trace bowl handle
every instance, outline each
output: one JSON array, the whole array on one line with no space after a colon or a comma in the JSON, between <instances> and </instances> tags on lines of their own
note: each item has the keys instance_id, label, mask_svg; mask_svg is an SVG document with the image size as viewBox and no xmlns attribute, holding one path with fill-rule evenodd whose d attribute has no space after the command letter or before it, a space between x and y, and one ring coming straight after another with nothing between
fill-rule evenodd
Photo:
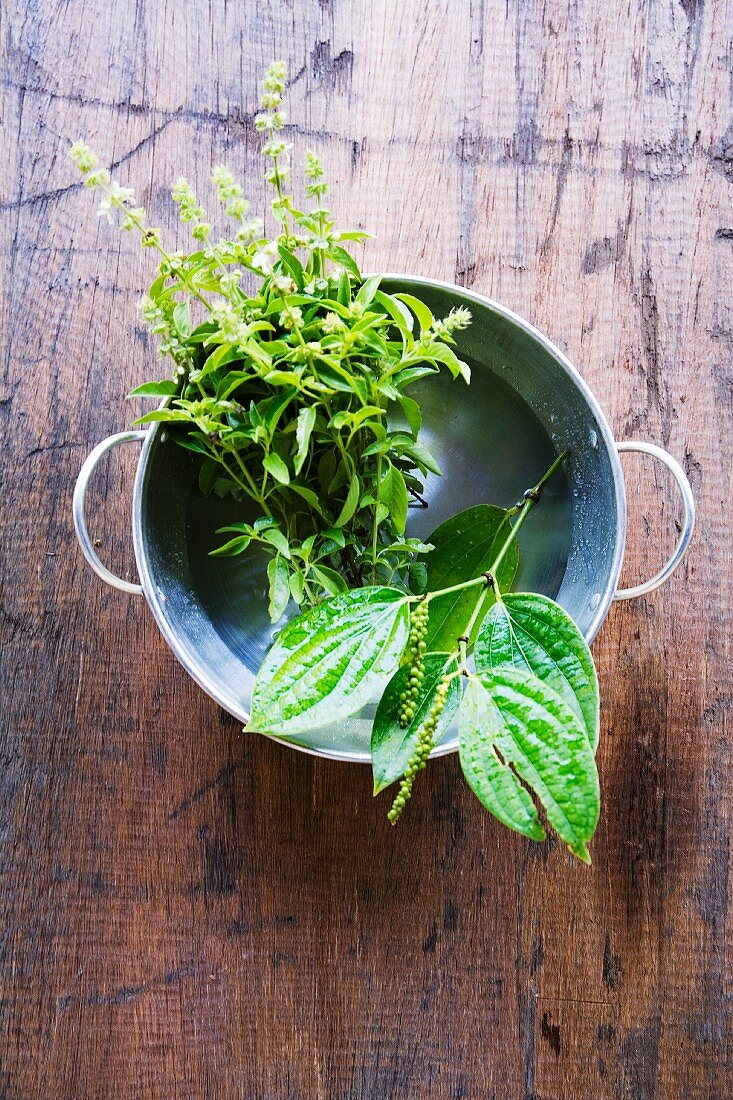
<instances>
[{"instance_id":1,"label":"bowl handle","mask_svg":"<svg viewBox=\"0 0 733 1100\"><path fill-rule=\"evenodd\" d=\"M88 563L99 577L114 588L137 595L142 595L143 591L141 584L129 582L118 577L103 565L96 552L86 524L85 511L86 494L91 477L100 459L110 450L119 444L133 442L143 442L147 435L146 431L138 430L125 432L110 436L98 444L87 457L78 475L74 489L72 506L75 531L82 551Z\"/></svg>"},{"instance_id":2,"label":"bowl handle","mask_svg":"<svg viewBox=\"0 0 733 1100\"><path fill-rule=\"evenodd\" d=\"M616 601L630 599L647 594L659 587L673 574L685 554L693 532L695 521L695 505L691 487L688 478L680 465L668 452L656 445L644 442L625 442L616 444L618 452L634 452L647 454L657 459L665 465L674 477L682 497L684 512L682 528L677 544L670 558L660 571L649 580L633 587L617 590L612 598Z\"/></svg>"}]
</instances>

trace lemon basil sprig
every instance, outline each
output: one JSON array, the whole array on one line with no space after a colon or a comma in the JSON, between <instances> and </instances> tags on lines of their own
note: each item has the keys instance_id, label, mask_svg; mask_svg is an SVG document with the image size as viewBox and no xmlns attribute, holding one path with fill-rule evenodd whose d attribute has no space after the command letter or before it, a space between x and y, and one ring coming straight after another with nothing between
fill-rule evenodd
<instances>
[{"instance_id":1,"label":"lemon basil sprig","mask_svg":"<svg viewBox=\"0 0 733 1100\"><path fill-rule=\"evenodd\" d=\"M392 586L371 586L340 594L288 623L266 656L255 683L249 728L296 740L315 728L345 720L382 691L373 726L371 744L375 794L397 781L401 782L388 816L396 823L432 750L457 716L461 766L468 783L483 805L510 828L537 841L546 837L536 803L542 806L547 822L580 860L590 862L587 846L597 824L600 803L595 754L599 729L597 676L588 646L575 623L555 601L535 593L507 593L517 567L517 535L550 477L566 457L563 453L512 510L481 506L446 522L433 536L435 572L450 573L450 563L463 570L466 560L480 567L476 576L440 587L429 586L426 595L415 598ZM474 542L459 549L455 537L469 519ZM426 651L414 639L432 639ZM436 629L423 629L436 615Z\"/></svg>"},{"instance_id":2,"label":"lemon basil sprig","mask_svg":"<svg viewBox=\"0 0 733 1100\"><path fill-rule=\"evenodd\" d=\"M242 187L225 167L215 167L211 178L224 214L236 227L229 236L213 239L212 221L189 183L181 177L172 187L172 199L198 246L190 252L169 251L132 191L112 179L86 144L76 141L70 153L89 187L101 193L100 214L140 234L141 244L160 255L159 271L142 302L143 317L172 365L172 377L141 384L130 395L165 399L163 406L139 419L136 424L166 423L174 440L200 458L198 481L203 493L233 497L242 504L242 519L219 533L227 536L213 553L224 556L241 554L255 544L269 556L270 614L279 620L291 598L302 608L363 583L387 583L415 593L425 585L428 544L405 536L408 503L422 497L426 477L441 474L435 459L420 438L420 402L408 392L418 381L446 367L455 378L471 379L468 365L456 356L454 334L470 323L470 312L462 307L436 319L424 302L408 294L387 294L378 275L364 279L346 246L367 236L362 230L340 231L325 203L328 189L320 159L308 152L305 164L307 211L299 207L288 190L290 145L284 139L285 67L276 61L265 78L257 127L265 137L266 178L274 191L270 213L276 232L266 236L261 219L253 217Z\"/></svg>"}]
</instances>

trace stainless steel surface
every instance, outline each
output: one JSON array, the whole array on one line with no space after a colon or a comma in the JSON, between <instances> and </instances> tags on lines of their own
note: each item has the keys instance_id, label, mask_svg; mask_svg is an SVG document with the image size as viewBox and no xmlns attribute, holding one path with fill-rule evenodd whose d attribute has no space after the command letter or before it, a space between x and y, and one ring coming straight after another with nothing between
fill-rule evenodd
<instances>
[{"instance_id":1,"label":"stainless steel surface","mask_svg":"<svg viewBox=\"0 0 733 1100\"><path fill-rule=\"evenodd\" d=\"M132 442L142 443L146 441L147 431L129 431L112 435L99 443L87 457L78 475L74 491L72 505L73 518L76 534L84 556L97 575L111 586L128 593L142 595L144 590L141 585L117 577L102 563L97 554L86 524L86 495L89 483L99 461L109 450L120 444Z\"/></svg>"},{"instance_id":2,"label":"stainless steel surface","mask_svg":"<svg viewBox=\"0 0 733 1100\"><path fill-rule=\"evenodd\" d=\"M650 593L663 584L674 572L685 554L693 533L695 521L695 505L690 483L684 471L677 461L667 452L655 444L629 441L617 444L617 451L622 452L633 452L647 454L662 462L672 474L680 490L683 503L683 519L681 532L674 550L665 565L649 580L633 587L617 590L613 597L616 601L631 599Z\"/></svg>"},{"instance_id":3,"label":"stainless steel surface","mask_svg":"<svg viewBox=\"0 0 733 1100\"><path fill-rule=\"evenodd\" d=\"M521 562L515 588L539 591L557 599L574 618L590 642L601 625L616 591L626 534L626 510L622 472L614 440L595 398L565 356L530 324L497 303L453 285L407 276L385 276L385 289L417 293L439 317L461 303L471 309L474 323L459 336L459 354L472 363L472 386L440 375L417 384L415 391L424 409L423 437L442 465L443 477L430 476L425 490L429 508L411 508L408 531L423 537L454 512L483 501L509 505L544 472L560 449L572 450L571 462L552 479L520 538ZM245 724L255 675L274 633L268 618L263 559L252 552L234 559L212 559L207 555L217 543L216 528L242 515L242 508L231 501L205 500L197 489L195 456L175 445L162 425L155 425L146 435L135 483L133 510L134 547L143 590L164 637L191 676L216 701ZM373 704L343 724L312 733L295 747L340 760L368 762ZM457 749L455 730L451 728L433 754L440 755ZM98 560L86 555L101 576Z\"/></svg>"}]
</instances>

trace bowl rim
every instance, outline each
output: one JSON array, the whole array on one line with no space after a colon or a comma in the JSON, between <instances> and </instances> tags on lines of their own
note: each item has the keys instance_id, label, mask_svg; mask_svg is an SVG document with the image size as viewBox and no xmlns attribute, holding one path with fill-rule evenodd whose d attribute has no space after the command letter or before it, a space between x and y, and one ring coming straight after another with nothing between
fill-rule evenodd
<instances>
[{"instance_id":1,"label":"bowl rim","mask_svg":"<svg viewBox=\"0 0 733 1100\"><path fill-rule=\"evenodd\" d=\"M593 619L585 634L588 645L592 643L610 608L622 568L627 526L626 499L623 473L613 434L597 399L576 368L564 353L537 328L514 311L487 296L447 281L399 272L381 273L384 280L399 281L448 291L484 308L488 308L522 330L540 344L563 370L582 395L597 421L608 455L613 475L617 520L613 558L606 584ZM152 445L159 432L166 426L155 422L148 431L139 458L133 489L133 540L136 563L143 592L161 634L179 662L198 685L211 699L245 725L249 720L248 711L223 702L214 681L181 644L166 615L164 594L157 589L150 574L142 533L142 486ZM269 738L286 746L321 758L352 763L371 763L370 751L341 751L337 749L311 747L287 738L266 734ZM454 738L433 748L430 758L452 754L458 750L458 739Z\"/></svg>"}]
</instances>

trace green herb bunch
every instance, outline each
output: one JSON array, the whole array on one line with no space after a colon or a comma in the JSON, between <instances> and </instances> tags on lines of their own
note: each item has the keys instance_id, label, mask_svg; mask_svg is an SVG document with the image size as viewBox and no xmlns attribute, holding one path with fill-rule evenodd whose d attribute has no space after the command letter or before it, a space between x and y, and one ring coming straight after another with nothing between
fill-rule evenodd
<instances>
[{"instance_id":1,"label":"green herb bunch","mask_svg":"<svg viewBox=\"0 0 733 1100\"><path fill-rule=\"evenodd\" d=\"M580 630L559 605L542 594L510 592L518 566L518 534L550 479L569 455L560 453L542 478L511 508L478 504L444 522L423 542L406 534L409 497L421 500L424 478L441 471L420 438L421 410L409 387L443 367L469 382L469 369L456 353L458 333L471 322L464 307L438 320L417 297L383 292L379 276L362 277L345 244L365 238L362 231L338 231L325 201L328 190L320 160L310 152L305 163L307 211L299 210L287 188L289 147L283 139L285 68L273 62L265 80L257 128L263 132L276 233L269 238L229 170L216 167L211 177L225 213L237 226L234 236L213 241L211 223L188 181L177 180L171 194L198 247L190 253L169 252L131 190L118 185L81 141L70 152L88 187L102 192L99 213L140 234L141 244L160 253L159 273L143 301L143 316L173 363L172 377L139 386L132 394L164 399L164 404L136 423L164 422L177 442L200 457L199 485L204 494L230 495L242 504L242 520L220 531L229 537L214 553L235 556L255 543L267 550L271 619L280 620L291 598L304 610L280 630L255 679L249 729L295 740L356 713L381 691L370 738L375 794L398 783L387 818L398 821L431 754L457 719L461 763L466 780L483 805L508 827L537 841L545 837L544 818L577 857L586 862L600 807L595 755L599 730L598 682L591 654Z\"/></svg>"},{"instance_id":2,"label":"green herb bunch","mask_svg":"<svg viewBox=\"0 0 733 1100\"><path fill-rule=\"evenodd\" d=\"M263 133L276 234L264 237L262 221L252 218L243 190L226 168L216 167L211 176L225 214L239 226L233 237L213 241L211 224L190 184L179 178L171 195L199 247L189 254L165 251L160 228L151 227L133 192L113 181L86 144L76 142L70 152L88 187L102 192L99 213L111 219L117 211L124 229L140 232L141 244L161 254L159 273L142 302L143 317L174 364L172 378L143 384L130 395L166 398L165 406L138 419L137 424L165 422L180 445L201 455L199 485L205 494L230 495L250 505L246 518L221 531L230 537L213 553L234 556L256 543L269 554L270 611L273 622L280 618L291 596L302 607L362 583L388 583L419 593L427 574L421 559L431 546L404 536L409 499L421 497L426 475L441 473L434 458L420 440L421 406L406 392L421 378L444 367L469 382L469 368L454 352L454 334L471 322L466 308L436 320L423 302L409 295L382 292L379 275L364 279L344 244L365 238L363 231L338 231L325 201L328 189L320 159L308 152L305 163L307 211L300 210L287 190L289 145L282 139L285 68L273 62L265 80L257 126Z\"/></svg>"}]
</instances>

